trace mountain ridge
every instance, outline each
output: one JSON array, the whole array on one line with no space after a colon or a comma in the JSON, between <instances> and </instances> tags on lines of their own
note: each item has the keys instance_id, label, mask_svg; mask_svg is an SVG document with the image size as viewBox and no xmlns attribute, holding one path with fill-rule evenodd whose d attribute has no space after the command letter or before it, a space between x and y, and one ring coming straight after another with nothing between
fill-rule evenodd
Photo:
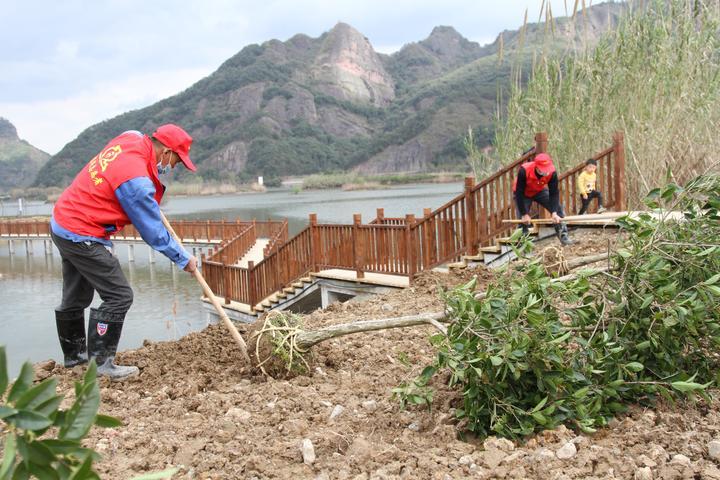
<instances>
[{"instance_id":1,"label":"mountain ridge","mask_svg":"<svg viewBox=\"0 0 720 480\"><path fill-rule=\"evenodd\" d=\"M29 186L35 179L37 173L45 162L50 158L49 154L33 146L26 141L19 138L16 127L7 119L0 117L0 167L4 171L0 178L0 191L5 191L15 188L21 188Z\"/></svg>"},{"instance_id":2,"label":"mountain ridge","mask_svg":"<svg viewBox=\"0 0 720 480\"><path fill-rule=\"evenodd\" d=\"M113 137L127 128L151 132L158 125L169 121L183 126L196 140L192 150L201 175L207 179L233 179L245 181L257 175L271 177L355 169L366 173L423 171L461 165L464 157L460 140L469 125L474 127L483 146L490 142L498 105L498 90L510 86L511 61L498 61L498 52L504 47L506 56L519 46L520 30L502 32L492 44L482 46L467 39L450 26L436 26L425 39L405 45L392 55L377 54L366 37L349 25L341 22L315 39L300 33L285 41L273 40L247 46L224 62L216 71L178 94L141 109L131 111L88 128L49 160L38 175L35 185L66 185L78 169ZM578 29L594 35L616 22L622 8L616 3L591 6L583 20L590 28L574 25L567 19L557 19L552 51L570 50L569 43L577 43ZM527 24L524 41L535 46L540 45L544 24ZM529 65L532 57L527 47L522 62Z\"/></svg>"}]
</instances>

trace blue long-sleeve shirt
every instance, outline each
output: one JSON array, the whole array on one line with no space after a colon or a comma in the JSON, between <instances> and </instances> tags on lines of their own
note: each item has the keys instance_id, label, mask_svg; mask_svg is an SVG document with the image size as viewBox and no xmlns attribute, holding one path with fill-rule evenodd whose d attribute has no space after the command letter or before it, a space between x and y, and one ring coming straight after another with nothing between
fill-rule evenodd
<instances>
[{"instance_id":1,"label":"blue long-sleeve shirt","mask_svg":"<svg viewBox=\"0 0 720 480\"><path fill-rule=\"evenodd\" d=\"M189 261L190 257L189 253L175 241L163 224L158 203L154 200L155 188L149 177L136 177L121 184L115 191L115 195L131 222L139 232L144 241L178 265L181 269L185 267ZM77 235L60 226L53 218L51 222L52 231L60 237L75 242L90 241L100 243L107 246L113 245L110 241L102 238Z\"/></svg>"}]
</instances>

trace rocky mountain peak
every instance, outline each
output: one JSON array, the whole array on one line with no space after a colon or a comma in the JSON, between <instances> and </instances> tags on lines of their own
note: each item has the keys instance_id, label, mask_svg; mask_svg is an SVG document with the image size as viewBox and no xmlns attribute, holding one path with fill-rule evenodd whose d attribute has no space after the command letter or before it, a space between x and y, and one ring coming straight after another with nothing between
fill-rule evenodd
<instances>
[{"instance_id":1,"label":"rocky mountain peak","mask_svg":"<svg viewBox=\"0 0 720 480\"><path fill-rule=\"evenodd\" d=\"M424 40L418 43L441 57L455 58L464 56L470 53L476 53L480 48L479 44L469 41L458 32L452 26L437 26L432 31L430 35Z\"/></svg>"},{"instance_id":2,"label":"rocky mountain peak","mask_svg":"<svg viewBox=\"0 0 720 480\"><path fill-rule=\"evenodd\" d=\"M389 104L394 99L394 82L391 75L386 71L379 56L375 51L367 38L348 24L340 22L324 35L321 48L312 68L312 75L318 87L322 92L341 99L381 106Z\"/></svg>"},{"instance_id":3,"label":"rocky mountain peak","mask_svg":"<svg viewBox=\"0 0 720 480\"><path fill-rule=\"evenodd\" d=\"M7 140L19 140L15 126L8 120L0 116L0 139Z\"/></svg>"}]
</instances>

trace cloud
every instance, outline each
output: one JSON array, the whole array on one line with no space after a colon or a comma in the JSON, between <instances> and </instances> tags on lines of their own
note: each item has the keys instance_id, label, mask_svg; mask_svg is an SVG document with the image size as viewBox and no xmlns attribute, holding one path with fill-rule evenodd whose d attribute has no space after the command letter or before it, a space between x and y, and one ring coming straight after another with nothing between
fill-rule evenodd
<instances>
[{"instance_id":1,"label":"cloud","mask_svg":"<svg viewBox=\"0 0 720 480\"><path fill-rule=\"evenodd\" d=\"M130 110L143 107L178 93L197 81L211 73L211 68L197 68L137 74L120 80L114 80L110 77L76 94L62 98L27 102L0 102L0 112L17 127L19 136L33 145L51 154L55 154L68 142L89 126Z\"/></svg>"}]
</instances>

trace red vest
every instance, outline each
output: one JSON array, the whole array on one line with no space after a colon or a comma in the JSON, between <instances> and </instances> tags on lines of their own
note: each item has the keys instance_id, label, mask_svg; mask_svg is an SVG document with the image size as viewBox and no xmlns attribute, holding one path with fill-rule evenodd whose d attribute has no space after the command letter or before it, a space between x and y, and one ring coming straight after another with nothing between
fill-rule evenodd
<instances>
[{"instance_id":1,"label":"red vest","mask_svg":"<svg viewBox=\"0 0 720 480\"><path fill-rule=\"evenodd\" d=\"M150 177L155 187L155 200L160 203L165 189L157 175L156 159L152 141L149 137L132 132L125 132L108 143L77 175L72 183L61 195L54 206L53 217L60 226L76 234L108 239L111 234L121 230L126 225L131 223L115 195L115 190L123 183L133 178L142 177Z\"/></svg>"},{"instance_id":2,"label":"red vest","mask_svg":"<svg viewBox=\"0 0 720 480\"><path fill-rule=\"evenodd\" d=\"M524 192L524 196L528 198L532 198L544 189L546 188L552 177L555 172L554 164L544 177L538 177L535 172L536 165L534 161L531 162L526 162L520 166L525 170L526 178L526 186ZM517 181L516 177L513 184L513 192L516 192Z\"/></svg>"}]
</instances>

